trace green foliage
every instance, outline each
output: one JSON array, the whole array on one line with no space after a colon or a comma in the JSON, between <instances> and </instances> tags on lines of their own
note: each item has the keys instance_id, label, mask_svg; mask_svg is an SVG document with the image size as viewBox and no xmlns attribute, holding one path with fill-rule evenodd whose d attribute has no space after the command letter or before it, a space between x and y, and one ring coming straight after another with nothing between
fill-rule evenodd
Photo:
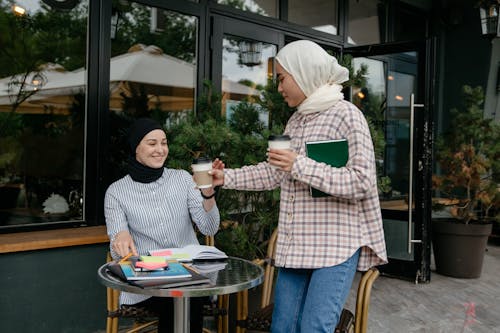
<instances>
[{"instance_id":1,"label":"green foliage","mask_svg":"<svg viewBox=\"0 0 500 333\"><path fill-rule=\"evenodd\" d=\"M290 108L284 101L282 95L278 91L278 83L276 79L269 79L267 84L262 91L261 96L258 102L262 109L268 110L269 114L269 128L273 134L278 134L282 133L287 122L290 117L295 110L294 108Z\"/></svg>"},{"instance_id":2,"label":"green foliage","mask_svg":"<svg viewBox=\"0 0 500 333\"><path fill-rule=\"evenodd\" d=\"M16 111L20 104L38 91L28 87L25 80L33 75L32 79L45 80L43 72L45 64L54 63L61 65L67 70L71 70L85 66L87 18L87 10L83 4L70 11L56 11L42 3L41 9L32 15L16 16L8 6L4 6L0 4L0 78L12 76L9 83L10 94L12 109L6 116L0 118L0 133L7 131L17 122L16 118L25 117L24 126L30 126L29 116L15 116ZM49 113L44 120L50 124L44 128L51 130L50 125L52 118Z\"/></svg>"},{"instance_id":3,"label":"green foliage","mask_svg":"<svg viewBox=\"0 0 500 333\"><path fill-rule=\"evenodd\" d=\"M222 97L220 93L215 92L210 81L206 80L203 83L203 85L205 90L198 100L197 105L197 116L200 121L204 121L208 119L214 119L219 122L223 121L223 118L221 114L222 104Z\"/></svg>"},{"instance_id":4,"label":"green foliage","mask_svg":"<svg viewBox=\"0 0 500 333\"><path fill-rule=\"evenodd\" d=\"M264 128L264 124L260 121L259 116L259 112L253 103L246 101L242 101L233 108L233 112L231 117L228 121L230 128L237 132L242 134L247 135L262 133Z\"/></svg>"},{"instance_id":5,"label":"green foliage","mask_svg":"<svg viewBox=\"0 0 500 333\"><path fill-rule=\"evenodd\" d=\"M386 108L385 102L381 96L374 96L370 94L367 87L366 76L368 73L368 68L366 64L361 64L359 69L355 72L352 62L353 59L351 55L344 55L339 61L340 64L348 69L350 79L343 84L345 88L362 87L359 92L363 95L362 99L359 94L352 95L352 102L363 112L368 124L373 143L377 170L377 183L379 194L385 195L389 195L392 189L390 177L384 175L384 164L386 140L385 139L385 117L384 113Z\"/></svg>"},{"instance_id":6,"label":"green foliage","mask_svg":"<svg viewBox=\"0 0 500 333\"><path fill-rule=\"evenodd\" d=\"M37 71L40 65L46 63L57 63L61 65L67 70L72 70L85 66L86 40L87 13L84 9L76 9L69 12L51 10L44 4L41 10L32 15L16 16L7 7L0 11L0 46L0 77L21 73L27 73Z\"/></svg>"},{"instance_id":7,"label":"green foliage","mask_svg":"<svg viewBox=\"0 0 500 333\"><path fill-rule=\"evenodd\" d=\"M269 100L264 99L254 102L242 101L232 109L232 119L227 120L220 113L222 102L220 94L214 93L210 83L205 81L205 91L198 101L198 114L171 126L167 130L170 151L167 163L169 167L189 170L192 159L199 156L218 157L230 168L236 168L246 165L256 164L266 159L267 138L271 131L265 128L259 118L259 113L263 112L262 104L271 105ZM266 242L278 222L279 194L279 189L271 191L245 191L223 190L217 193L217 203L221 214L222 228L216 236L216 244L227 253L231 255L243 256L249 259L260 257L265 253ZM273 108L270 112L277 112L288 109L281 105L275 93L269 91L266 95L273 99ZM275 128L282 130L284 124L275 124ZM284 119L283 115L277 115L277 119ZM280 102L284 104L282 97Z\"/></svg>"},{"instance_id":8,"label":"green foliage","mask_svg":"<svg viewBox=\"0 0 500 333\"><path fill-rule=\"evenodd\" d=\"M232 110L231 119L227 120L221 114L222 98L220 94L214 92L209 81L204 83L205 91L198 101L197 108L198 114L168 128L167 133L170 151L167 162L170 167L189 170L192 159L202 155L223 160L229 169L258 163L266 159L267 137L271 134L281 134L294 109L288 107L277 89L278 85L275 80L269 80L267 85L261 90L261 96L253 101L240 101ZM268 240L278 221L280 193L279 188L272 191L243 191L225 190L219 191L216 198L221 215L221 229L216 236L216 244L228 254L252 259L264 256ZM375 125L384 126L375 115L368 120L378 153L376 157L383 159L383 151L385 144L382 130L377 130ZM379 187L385 191L390 191L390 179L382 176L379 180ZM259 118L260 112L269 112L269 128L265 128ZM356 82L361 82L366 69L357 72Z\"/></svg>"},{"instance_id":9,"label":"green foliage","mask_svg":"<svg viewBox=\"0 0 500 333\"><path fill-rule=\"evenodd\" d=\"M349 70L349 80L343 83L343 87L349 87L353 86L360 87L366 87L366 76L368 72L368 68L366 64L362 64L359 69L355 72L352 62L353 58L351 55L347 54L339 58L338 59L339 64L345 67Z\"/></svg>"},{"instance_id":10,"label":"green foliage","mask_svg":"<svg viewBox=\"0 0 500 333\"><path fill-rule=\"evenodd\" d=\"M197 27L195 18L168 10L158 10L159 14L164 16L163 22L165 26L159 32L151 31L150 13L150 8L136 3L113 0L113 10L118 16L118 24L115 37L112 46L112 56L126 53L131 46L140 42L145 45L156 45L167 54L183 60L192 63L195 57L196 51L196 37Z\"/></svg>"},{"instance_id":11,"label":"green foliage","mask_svg":"<svg viewBox=\"0 0 500 333\"><path fill-rule=\"evenodd\" d=\"M451 124L449 129L438 138L436 146L436 157L442 174L433 176L433 183L434 189L438 190L450 200L451 206L450 212L456 217L466 223L472 220L493 219L500 220L500 125L492 119L485 119L482 107L484 100L484 94L481 87L473 88L469 86L463 86L464 105L462 110L456 109L451 110Z\"/></svg>"}]
</instances>

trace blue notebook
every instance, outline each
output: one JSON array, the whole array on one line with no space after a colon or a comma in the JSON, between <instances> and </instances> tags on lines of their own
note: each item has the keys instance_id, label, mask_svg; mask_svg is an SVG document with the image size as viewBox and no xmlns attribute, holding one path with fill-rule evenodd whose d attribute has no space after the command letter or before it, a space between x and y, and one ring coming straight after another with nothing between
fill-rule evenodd
<instances>
[{"instance_id":1,"label":"blue notebook","mask_svg":"<svg viewBox=\"0 0 500 333\"><path fill-rule=\"evenodd\" d=\"M172 279L191 278L191 273L180 263L169 263L168 268L163 270L145 271L135 271L130 262L126 262L124 263L120 263L120 266L126 279L130 281L144 280L163 279Z\"/></svg>"}]
</instances>

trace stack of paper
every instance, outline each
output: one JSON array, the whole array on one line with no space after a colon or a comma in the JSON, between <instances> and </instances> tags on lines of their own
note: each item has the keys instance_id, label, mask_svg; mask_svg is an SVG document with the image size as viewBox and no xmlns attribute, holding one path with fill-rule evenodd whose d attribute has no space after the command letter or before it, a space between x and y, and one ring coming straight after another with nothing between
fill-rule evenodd
<instances>
[{"instance_id":1,"label":"stack of paper","mask_svg":"<svg viewBox=\"0 0 500 333\"><path fill-rule=\"evenodd\" d=\"M137 257L132 257L129 259L135 271L146 271L163 270L168 268L168 263L164 257L146 256L141 256Z\"/></svg>"},{"instance_id":2,"label":"stack of paper","mask_svg":"<svg viewBox=\"0 0 500 333\"><path fill-rule=\"evenodd\" d=\"M120 263L113 262L108 264L108 269L115 275L121 279L135 286L143 288L169 288L203 284L210 284L211 282L210 278L196 272L180 263L169 263L168 268L161 270L156 270L144 272L136 272L130 262Z\"/></svg>"}]
</instances>

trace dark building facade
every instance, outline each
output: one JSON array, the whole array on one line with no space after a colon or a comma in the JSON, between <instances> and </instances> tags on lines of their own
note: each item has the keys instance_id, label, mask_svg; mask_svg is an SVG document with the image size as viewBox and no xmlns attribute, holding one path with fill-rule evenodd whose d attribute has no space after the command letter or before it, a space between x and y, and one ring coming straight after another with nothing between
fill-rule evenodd
<instances>
[{"instance_id":1,"label":"dark building facade","mask_svg":"<svg viewBox=\"0 0 500 333\"><path fill-rule=\"evenodd\" d=\"M485 116L498 119L498 65L500 58L500 38L482 35L477 1L315 0L249 0L235 1L143 0L137 1L115 0L19 1L19 8L0 0L0 45L0 216L0 230L14 239L21 233L77 227L83 235L88 227L104 225L103 199L107 186L122 175L126 156L123 132L134 117L153 116L169 128L195 115L206 113L207 84L220 98L217 113L230 120L236 107L247 100L254 105L274 77L273 58L281 47L294 40L309 39L320 44L355 72L365 68L364 79L345 88L345 97L355 103L369 116L379 120L384 139L380 162L381 181L390 180L386 189L380 189L390 263L386 273L424 282L429 282L431 197L430 179L433 173L433 137L449 125L449 110L459 105L462 85L482 86L486 93ZM31 252L5 251L0 260L67 260L69 251L88 264L91 272L107 245L101 244ZM41 331L77 332L70 323L34 314L37 323L47 322ZM75 318L84 333L104 327L104 323ZM259 108L259 117L265 127L270 125L273 111ZM93 294L105 296L104 289L95 282ZM13 275L30 285L20 277L24 271L21 266ZM34 299L35 307L43 307L43 300ZM52 302L52 312L59 312L61 307ZM95 307L105 310L103 297ZM25 332L34 331L34 326L27 325ZM89 317L100 320L100 316L93 312ZM92 297L84 306L92 308ZM75 296L70 291L63 299Z\"/></svg>"}]
</instances>

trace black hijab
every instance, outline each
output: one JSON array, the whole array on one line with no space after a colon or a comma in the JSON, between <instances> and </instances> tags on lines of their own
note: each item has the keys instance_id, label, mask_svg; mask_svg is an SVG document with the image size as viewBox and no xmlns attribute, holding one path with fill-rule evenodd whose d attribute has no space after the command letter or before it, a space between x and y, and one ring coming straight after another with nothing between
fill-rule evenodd
<instances>
[{"instance_id":1,"label":"black hijab","mask_svg":"<svg viewBox=\"0 0 500 333\"><path fill-rule=\"evenodd\" d=\"M162 176L164 168L151 168L137 161L136 156L136 149L140 142L141 142L145 135L154 130L159 129L163 130L162 126L155 120L148 118L139 118L130 126L128 134L128 140L131 150L128 159L128 170L129 174L134 181L145 183L149 183L157 180Z\"/></svg>"}]
</instances>

